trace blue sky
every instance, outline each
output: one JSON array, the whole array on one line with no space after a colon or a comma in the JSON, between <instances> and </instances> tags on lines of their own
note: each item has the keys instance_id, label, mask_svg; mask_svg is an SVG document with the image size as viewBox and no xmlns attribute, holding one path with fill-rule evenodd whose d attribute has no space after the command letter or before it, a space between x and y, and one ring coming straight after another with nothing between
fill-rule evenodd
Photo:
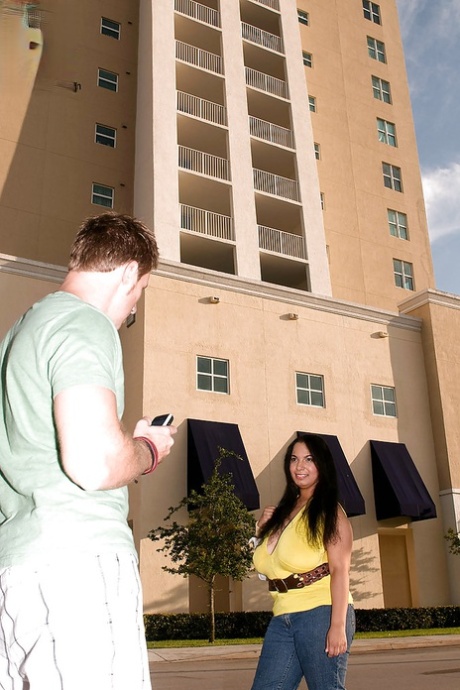
<instances>
[{"instance_id":1,"label":"blue sky","mask_svg":"<svg viewBox=\"0 0 460 690\"><path fill-rule=\"evenodd\" d=\"M460 89L459 69L460 45L460 0L396 0L398 9L415 124L437 288L443 291L460 294Z\"/></svg>"}]
</instances>

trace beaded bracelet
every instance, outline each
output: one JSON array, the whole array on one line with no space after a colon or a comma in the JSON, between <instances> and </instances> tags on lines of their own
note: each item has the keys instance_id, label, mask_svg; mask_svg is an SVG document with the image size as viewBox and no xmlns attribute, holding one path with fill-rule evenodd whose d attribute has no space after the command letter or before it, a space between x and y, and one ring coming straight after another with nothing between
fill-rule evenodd
<instances>
[{"instance_id":1,"label":"beaded bracelet","mask_svg":"<svg viewBox=\"0 0 460 690\"><path fill-rule=\"evenodd\" d=\"M143 441L147 446L150 452L152 460L152 463L149 469L145 470L141 475L146 475L151 473L155 470L158 465L158 452L156 447L150 439L146 437L135 437L135 440Z\"/></svg>"}]
</instances>

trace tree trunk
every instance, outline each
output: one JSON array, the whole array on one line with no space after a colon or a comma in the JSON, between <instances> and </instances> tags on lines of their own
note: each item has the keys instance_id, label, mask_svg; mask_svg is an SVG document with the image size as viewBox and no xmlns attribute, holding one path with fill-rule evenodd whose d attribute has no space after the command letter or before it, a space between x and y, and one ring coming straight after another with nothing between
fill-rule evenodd
<instances>
[{"instance_id":1,"label":"tree trunk","mask_svg":"<svg viewBox=\"0 0 460 690\"><path fill-rule=\"evenodd\" d=\"M214 576L208 585L209 603L209 614L210 618L209 623L209 642L214 644L215 638L215 599L214 580L215 580Z\"/></svg>"}]
</instances>

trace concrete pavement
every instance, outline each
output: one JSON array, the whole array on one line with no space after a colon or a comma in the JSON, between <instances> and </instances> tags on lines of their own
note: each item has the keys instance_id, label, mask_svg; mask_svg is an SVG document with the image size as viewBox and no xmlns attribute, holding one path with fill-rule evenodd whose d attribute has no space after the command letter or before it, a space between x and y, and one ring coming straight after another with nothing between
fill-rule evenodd
<instances>
[{"instance_id":1,"label":"concrete pavement","mask_svg":"<svg viewBox=\"0 0 460 690\"><path fill-rule=\"evenodd\" d=\"M249 644L247 645L227 645L207 647L173 648L148 649L149 663L192 661L200 661L206 659L258 659L262 644ZM429 648L440 646L460 646L460 635L428 635L424 636L393 637L383 638L357 639L353 642L351 655L387 650Z\"/></svg>"}]
</instances>

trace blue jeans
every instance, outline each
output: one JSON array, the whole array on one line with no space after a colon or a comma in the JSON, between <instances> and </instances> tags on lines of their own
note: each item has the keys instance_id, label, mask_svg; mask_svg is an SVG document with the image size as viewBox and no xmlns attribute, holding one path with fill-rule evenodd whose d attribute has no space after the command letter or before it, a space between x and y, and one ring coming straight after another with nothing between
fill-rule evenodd
<instances>
[{"instance_id":1,"label":"blue jeans","mask_svg":"<svg viewBox=\"0 0 460 690\"><path fill-rule=\"evenodd\" d=\"M347 652L338 656L329 658L325 651L326 636L330 625L331 607L325 605L306 611L274 616L271 620L266 633L253 685L251 690L297 690L303 675L310 690L345 690L345 679L349 652L355 629L355 614L352 604L348 608L346 623L346 632L348 644Z\"/></svg>"}]
</instances>

